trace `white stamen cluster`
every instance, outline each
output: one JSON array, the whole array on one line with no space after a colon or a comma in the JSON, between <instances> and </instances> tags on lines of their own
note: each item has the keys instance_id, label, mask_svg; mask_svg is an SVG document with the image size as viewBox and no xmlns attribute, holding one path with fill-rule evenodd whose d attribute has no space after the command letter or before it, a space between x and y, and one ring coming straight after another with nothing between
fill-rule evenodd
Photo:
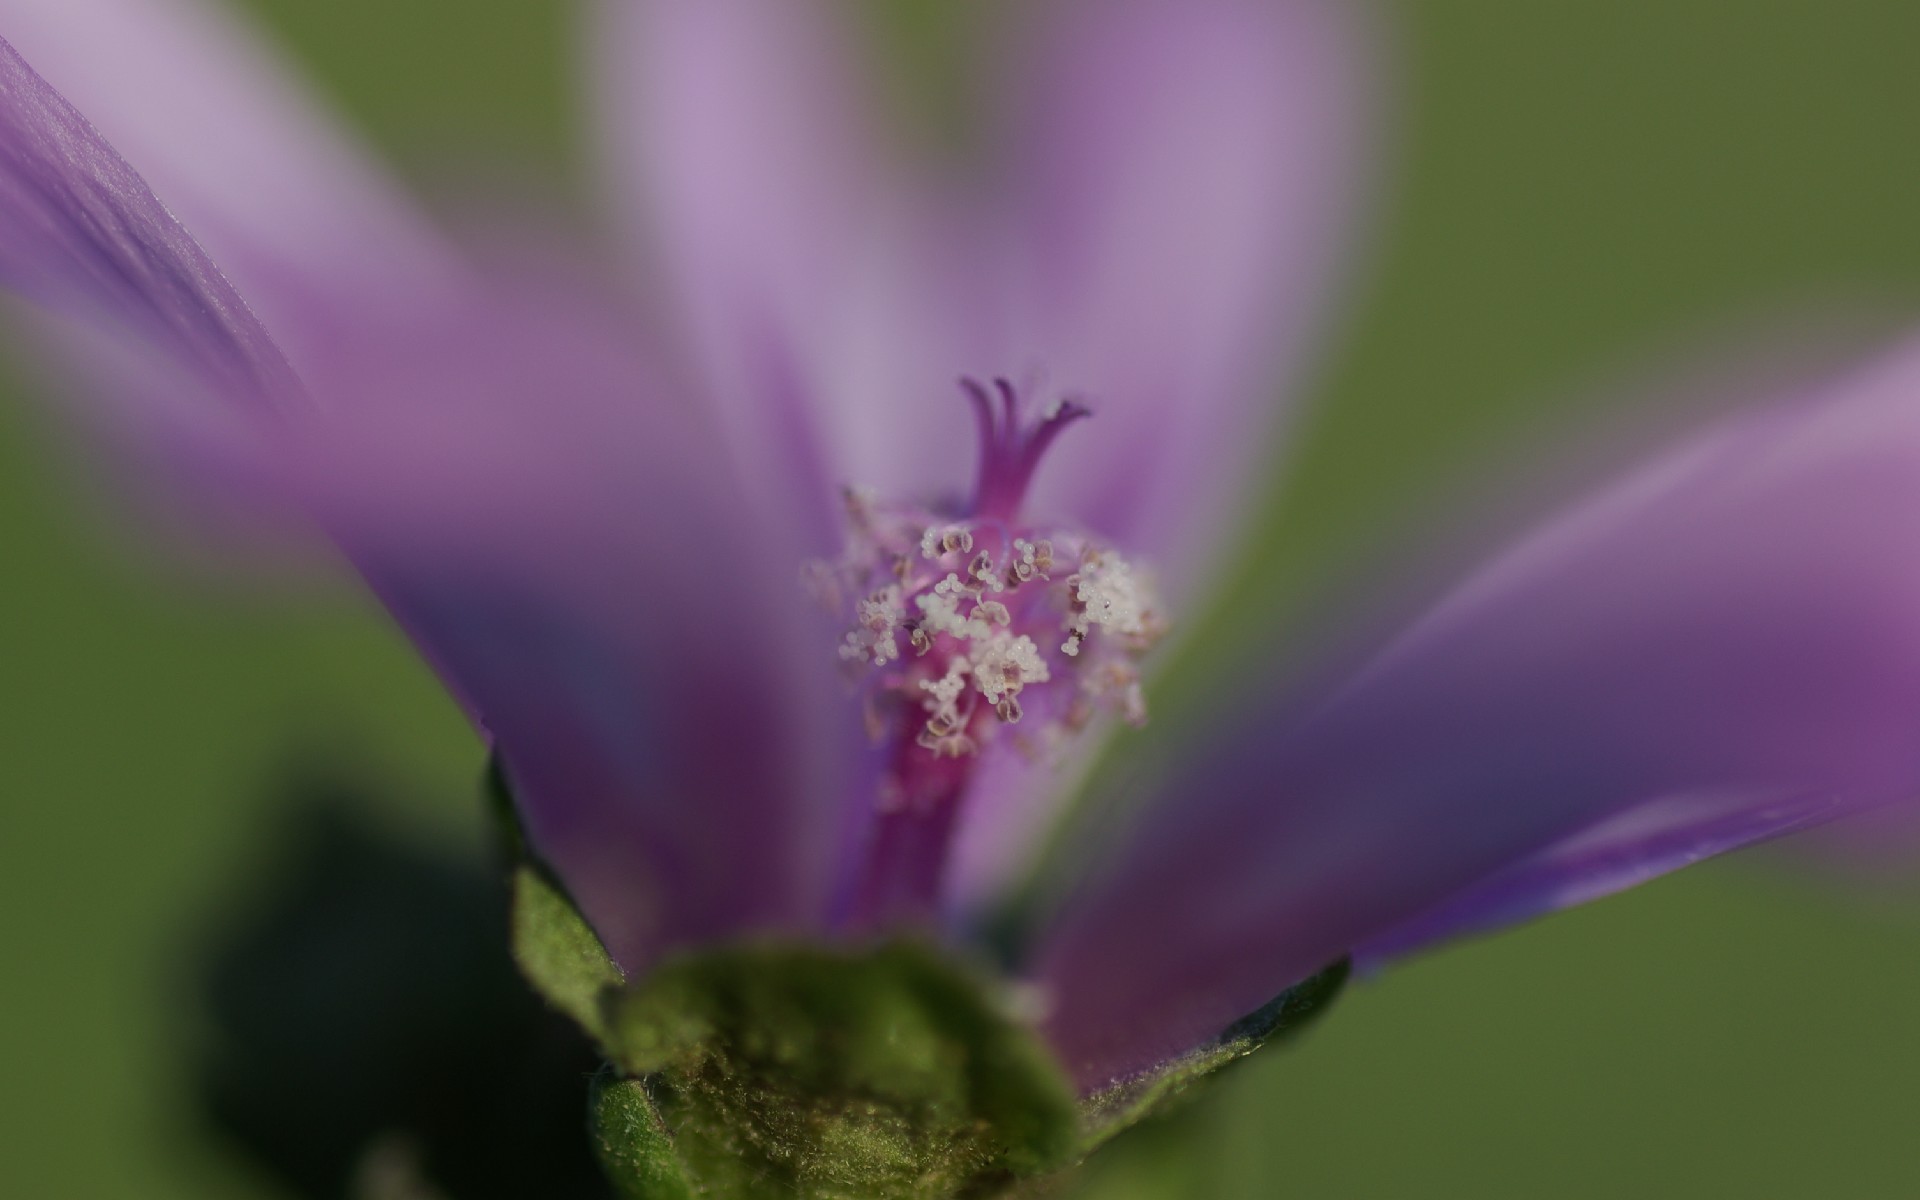
<instances>
[{"instance_id":1,"label":"white stamen cluster","mask_svg":"<svg viewBox=\"0 0 1920 1200\"><path fill-rule=\"evenodd\" d=\"M961 700L965 692L970 663L963 657L956 657L949 662L946 674L937 679L922 680L917 686L928 694L921 705L927 715L918 737L919 745L949 757L961 757L975 752L976 746L964 732L970 713L962 711Z\"/></svg>"},{"instance_id":2,"label":"white stamen cluster","mask_svg":"<svg viewBox=\"0 0 1920 1200\"><path fill-rule=\"evenodd\" d=\"M1113 712L1134 723L1146 719L1137 661L1165 630L1143 575L1120 555L1077 534L1016 535L996 522L945 522L917 510L888 508L864 493L848 493L850 547L840 562L809 565L808 587L824 604L853 617L838 654L874 688L867 703L876 737L898 728L885 713L915 713L914 742L938 756L974 755L995 725L1015 725L1030 711L1043 714L1026 744L1049 745L1087 725L1098 711ZM1057 696L1048 688L1072 685Z\"/></svg>"},{"instance_id":3,"label":"white stamen cluster","mask_svg":"<svg viewBox=\"0 0 1920 1200\"><path fill-rule=\"evenodd\" d=\"M1149 635L1149 621L1152 610L1149 591L1135 575L1131 565L1117 555L1106 551L1095 551L1085 558L1080 570L1066 580L1073 597L1073 606L1066 624L1068 637L1061 647L1063 653L1074 657L1093 626L1099 626L1124 637L1135 638Z\"/></svg>"},{"instance_id":4,"label":"white stamen cluster","mask_svg":"<svg viewBox=\"0 0 1920 1200\"><path fill-rule=\"evenodd\" d=\"M850 661L870 660L877 666L883 666L900 656L896 633L906 615L898 585L888 585L855 602L856 626L847 633L839 652L842 659Z\"/></svg>"},{"instance_id":5,"label":"white stamen cluster","mask_svg":"<svg viewBox=\"0 0 1920 1200\"><path fill-rule=\"evenodd\" d=\"M1044 683L1050 680L1049 669L1030 636L998 633L975 649L974 674L976 688L1003 721L1011 723L1019 720L1024 711L1017 698L1026 685Z\"/></svg>"}]
</instances>

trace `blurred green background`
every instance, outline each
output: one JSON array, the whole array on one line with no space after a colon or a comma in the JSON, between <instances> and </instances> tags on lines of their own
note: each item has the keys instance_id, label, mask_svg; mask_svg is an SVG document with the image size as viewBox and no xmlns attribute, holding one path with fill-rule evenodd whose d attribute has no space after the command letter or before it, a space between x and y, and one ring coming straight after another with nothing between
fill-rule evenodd
<instances>
[{"instance_id":1,"label":"blurred green background","mask_svg":"<svg viewBox=\"0 0 1920 1200\"><path fill-rule=\"evenodd\" d=\"M1900 0L1409 0L1388 9L1393 87L1378 216L1310 419L1213 643L1296 602L1499 459L1518 434L1614 403L1595 380L1744 320L1848 298L1882 313L1920 312L1920 170L1911 139L1920 110L1920 5ZM1094 1183L1102 1197L1920 1195L1914 1127L1920 1059L1920 906L1842 894L1760 862L1704 867L1584 910L1419 961L1356 990L1303 1048L1250 1063L1208 1100L1107 1157ZM355 754L395 779L414 800L385 819L434 836L477 843L476 745L402 642L354 592L238 604L211 586L130 568L47 457L42 431L13 404L0 428L0 750L6 788L0 883L0 1197L267 1197L259 1179L200 1139L178 1083L196 1029L181 1003L195 943L255 876L275 815L260 799L289 750ZM511 0L246 0L403 172L415 177L503 155L565 194L586 179L573 108L567 4Z\"/></svg>"}]
</instances>

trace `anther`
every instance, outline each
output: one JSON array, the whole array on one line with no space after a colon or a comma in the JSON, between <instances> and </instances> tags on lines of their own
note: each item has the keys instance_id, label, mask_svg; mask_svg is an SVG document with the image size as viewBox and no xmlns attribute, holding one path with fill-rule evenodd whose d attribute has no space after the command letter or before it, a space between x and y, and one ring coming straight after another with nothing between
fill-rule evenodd
<instances>
[{"instance_id":1,"label":"anther","mask_svg":"<svg viewBox=\"0 0 1920 1200\"><path fill-rule=\"evenodd\" d=\"M969 618L983 620L1005 627L1011 623L1011 614L1005 605L996 601L982 600L973 609Z\"/></svg>"},{"instance_id":2,"label":"anther","mask_svg":"<svg viewBox=\"0 0 1920 1200\"><path fill-rule=\"evenodd\" d=\"M934 560L950 555L971 552L974 542L970 529L960 524L928 525L920 535L920 551L923 558Z\"/></svg>"},{"instance_id":3,"label":"anther","mask_svg":"<svg viewBox=\"0 0 1920 1200\"><path fill-rule=\"evenodd\" d=\"M995 575L993 560L988 553L982 552L972 562L969 567L969 575L978 582L982 590L1002 590L1004 586Z\"/></svg>"},{"instance_id":4,"label":"anther","mask_svg":"<svg viewBox=\"0 0 1920 1200\"><path fill-rule=\"evenodd\" d=\"M915 741L919 746L934 753L936 757L957 759L977 754L977 746L973 739L963 734L953 734L942 736L935 735L929 730L923 730Z\"/></svg>"}]
</instances>

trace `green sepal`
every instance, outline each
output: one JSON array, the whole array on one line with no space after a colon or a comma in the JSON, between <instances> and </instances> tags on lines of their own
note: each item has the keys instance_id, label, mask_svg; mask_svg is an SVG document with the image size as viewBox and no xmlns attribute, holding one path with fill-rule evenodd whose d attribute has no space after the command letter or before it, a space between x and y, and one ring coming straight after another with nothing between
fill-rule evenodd
<instances>
[{"instance_id":1,"label":"green sepal","mask_svg":"<svg viewBox=\"0 0 1920 1200\"><path fill-rule=\"evenodd\" d=\"M604 1043L605 996L624 982L624 976L580 912L546 867L533 857L505 770L497 756L489 757L483 785L497 850L511 875L510 943L512 955L523 977L549 1005L575 1022L595 1040Z\"/></svg>"},{"instance_id":2,"label":"green sepal","mask_svg":"<svg viewBox=\"0 0 1920 1200\"><path fill-rule=\"evenodd\" d=\"M686 1175L672 1137L641 1080L622 1077L609 1067L595 1078L591 1102L591 1116L596 1150L607 1177L626 1200L692 1200L702 1193Z\"/></svg>"},{"instance_id":3,"label":"green sepal","mask_svg":"<svg viewBox=\"0 0 1920 1200\"><path fill-rule=\"evenodd\" d=\"M737 1197L912 1197L930 1199L991 1195L1069 1164L1079 1153L1079 1119L1072 1088L1035 1034L994 1004L985 984L918 943L894 942L865 949L772 945L727 948L666 962L610 1005L609 1047L627 1076L615 1116L629 1133L670 1130L673 1150L698 1195ZM603 1144L628 1135L601 1128ZM643 1102L657 1125L638 1120Z\"/></svg>"},{"instance_id":4,"label":"green sepal","mask_svg":"<svg viewBox=\"0 0 1920 1200\"><path fill-rule=\"evenodd\" d=\"M595 1039L605 1044L607 997L623 984L623 975L569 899L535 866L523 865L514 869L511 926L512 954L523 976L550 1005L576 1022Z\"/></svg>"},{"instance_id":5,"label":"green sepal","mask_svg":"<svg viewBox=\"0 0 1920 1200\"><path fill-rule=\"evenodd\" d=\"M1084 1126L1083 1151L1090 1152L1123 1131L1193 1095L1226 1068L1264 1046L1282 1044L1298 1036L1327 1011L1342 992L1351 972L1350 960L1343 958L1293 987L1227 1029L1212 1042L1144 1073L1091 1095L1081 1102Z\"/></svg>"}]
</instances>

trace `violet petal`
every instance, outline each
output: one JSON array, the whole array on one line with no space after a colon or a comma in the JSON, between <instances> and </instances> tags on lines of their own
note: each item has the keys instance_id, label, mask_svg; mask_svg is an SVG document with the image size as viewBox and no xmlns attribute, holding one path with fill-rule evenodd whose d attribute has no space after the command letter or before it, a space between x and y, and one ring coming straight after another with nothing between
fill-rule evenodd
<instances>
[{"instance_id":1,"label":"violet petal","mask_svg":"<svg viewBox=\"0 0 1920 1200\"><path fill-rule=\"evenodd\" d=\"M1857 374L1696 435L1511 545L1337 686L1283 704L1272 697L1249 702L1161 788L1116 865L1072 904L1041 955L1040 974L1058 999L1049 1029L1083 1082L1097 1083L1193 1045L1333 958L1449 914L1469 889L1528 882L1531 899L1572 898L1622 880L1622 865L1645 872L1818 816L1889 802L1920 787L1920 347L1909 346Z\"/></svg>"},{"instance_id":2,"label":"violet petal","mask_svg":"<svg viewBox=\"0 0 1920 1200\"><path fill-rule=\"evenodd\" d=\"M880 93L842 15L816 0L772 7L734 1L608 0L596 39L604 67L603 109L628 209L648 215L637 236L670 271L750 460L802 487L855 483L918 501L963 493L974 460L968 414L951 383L964 374L1035 382L1038 403L1082 393L1100 413L1047 456L1029 512L1085 521L1168 568L1170 597L1218 560L1233 513L1284 409L1276 378L1297 372L1319 321L1353 198L1364 56L1350 10L1328 0L1055 0L1010 9L971 64L983 144L976 161L928 163L872 124Z\"/></svg>"},{"instance_id":3,"label":"violet petal","mask_svg":"<svg viewBox=\"0 0 1920 1200\"><path fill-rule=\"evenodd\" d=\"M277 503L316 522L353 560L492 741L516 793L533 846L556 871L620 962L631 971L669 947L755 933L810 931L824 921L838 802L846 789L832 774L856 752L853 706L818 702L842 694L831 673L833 632L815 629L797 577L798 554L780 513L746 509L720 445L689 395L640 352L625 311L555 282L521 279L435 307L369 296L369 331L320 361L310 380L323 412L229 466L236 500Z\"/></svg>"},{"instance_id":4,"label":"violet petal","mask_svg":"<svg viewBox=\"0 0 1920 1200\"><path fill-rule=\"evenodd\" d=\"M811 357L886 195L846 30L823 0L768 4L747 0L604 0L591 27L593 58L599 65L602 138L618 212L650 278L665 274L669 318L713 383L713 396L747 468L744 482L807 514L817 550L827 551L837 534L834 498L845 466L825 440Z\"/></svg>"},{"instance_id":5,"label":"violet petal","mask_svg":"<svg viewBox=\"0 0 1920 1200\"><path fill-rule=\"evenodd\" d=\"M305 88L293 66L273 53L230 5L191 0L0 0L0 31L128 159L239 287L302 369L322 332L298 319L316 314L309 304L296 311L286 301L288 288L331 294L343 310L369 287L421 281L452 268L430 226Z\"/></svg>"},{"instance_id":6,"label":"violet petal","mask_svg":"<svg viewBox=\"0 0 1920 1200\"><path fill-rule=\"evenodd\" d=\"M1721 853L1813 827L1849 809L1830 795L1804 792L1767 803L1763 797L1743 791L1721 795L1692 793L1637 805L1504 869L1354 950L1355 967L1365 971L1444 940L1485 932L1604 897Z\"/></svg>"},{"instance_id":7,"label":"violet petal","mask_svg":"<svg viewBox=\"0 0 1920 1200\"><path fill-rule=\"evenodd\" d=\"M1008 57L1019 66L1005 179L1027 282L1020 297L1024 350L1062 387L1085 390L1096 417L1073 431L1039 475L1034 511L1072 513L1162 568L1169 599L1188 597L1217 564L1264 466L1333 308L1335 276L1356 211L1370 84L1361 6L1338 0L1055 0L1034 6Z\"/></svg>"},{"instance_id":8,"label":"violet petal","mask_svg":"<svg viewBox=\"0 0 1920 1200\"><path fill-rule=\"evenodd\" d=\"M260 409L297 391L274 342L212 261L102 136L6 43L0 41L0 283L75 323L72 328L118 337L130 334L147 353L125 348L121 351L168 375L164 381L150 379L144 399L157 401L161 391L213 391L221 398L205 408Z\"/></svg>"}]
</instances>

